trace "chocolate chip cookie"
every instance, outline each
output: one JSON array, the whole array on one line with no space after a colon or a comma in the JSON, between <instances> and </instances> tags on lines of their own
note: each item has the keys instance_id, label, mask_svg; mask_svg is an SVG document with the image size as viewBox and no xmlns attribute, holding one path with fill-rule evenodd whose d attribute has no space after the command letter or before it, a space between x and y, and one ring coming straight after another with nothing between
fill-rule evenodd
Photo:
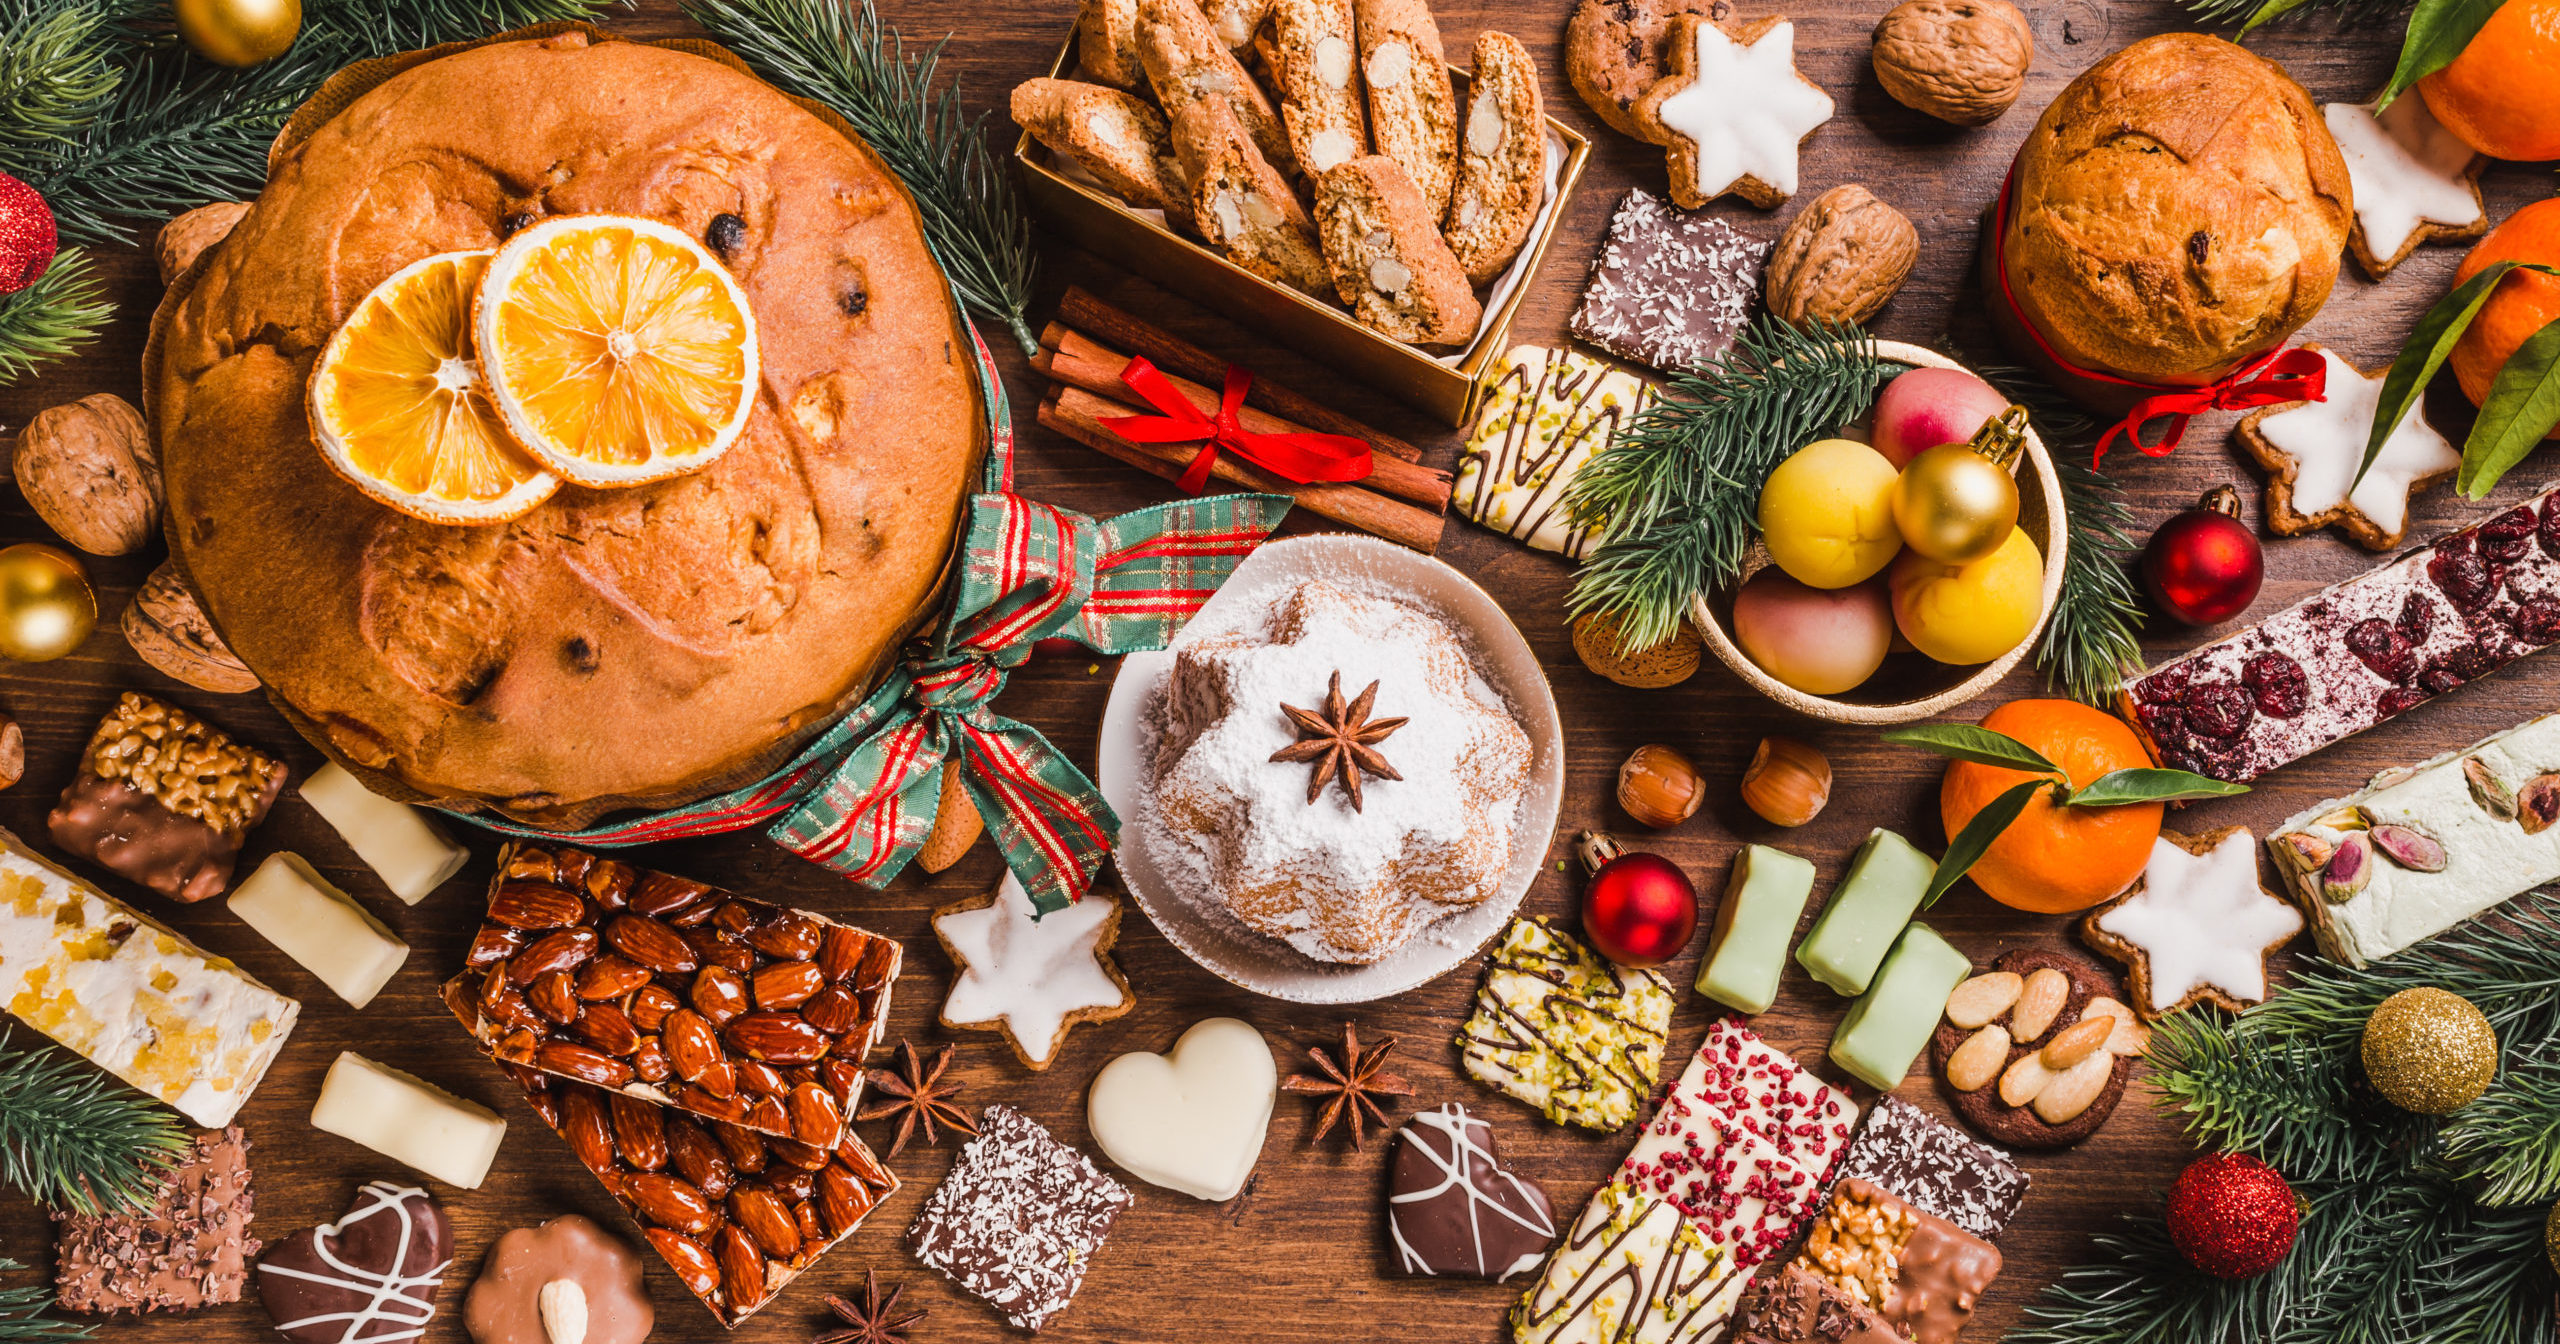
<instances>
[{"instance_id":1,"label":"chocolate chip cookie","mask_svg":"<svg viewBox=\"0 0 2560 1344\"><path fill-rule=\"evenodd\" d=\"M1674 18L1691 14L1713 22L1731 16L1732 0L1582 0L1570 21L1566 36L1566 64L1574 89L1603 121L1630 137L1645 138L1632 111L1634 105L1667 71L1666 42Z\"/></svg>"}]
</instances>

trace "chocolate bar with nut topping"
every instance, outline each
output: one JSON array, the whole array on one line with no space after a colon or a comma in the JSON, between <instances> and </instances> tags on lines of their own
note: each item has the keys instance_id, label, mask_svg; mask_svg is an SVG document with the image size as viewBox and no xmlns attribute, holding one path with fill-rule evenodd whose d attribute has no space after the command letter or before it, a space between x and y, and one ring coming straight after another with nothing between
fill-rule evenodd
<instances>
[{"instance_id":1,"label":"chocolate bar with nut topping","mask_svg":"<svg viewBox=\"0 0 2560 1344\"><path fill-rule=\"evenodd\" d=\"M2409 551L2394 561L2325 589L2255 625L2159 667L2125 687L2119 709L2148 739L2163 764L2227 781L2247 782L2560 641L2560 492L2548 488L2534 498L2479 524Z\"/></svg>"},{"instance_id":2,"label":"chocolate bar with nut topping","mask_svg":"<svg viewBox=\"0 0 2560 1344\"><path fill-rule=\"evenodd\" d=\"M62 848L175 900L192 903L221 894L229 885L245 834L263 820L287 780L285 766L182 710L138 693L126 692L100 724L83 753L81 764L47 820L52 837Z\"/></svg>"},{"instance_id":3,"label":"chocolate bar with nut topping","mask_svg":"<svg viewBox=\"0 0 2560 1344\"><path fill-rule=\"evenodd\" d=\"M517 844L501 852L486 914L447 999L493 1057L823 1149L835 1146L864 1084L864 1057L879 1040L902 953L897 941L816 914L740 897L702 883L574 849Z\"/></svg>"}]
</instances>

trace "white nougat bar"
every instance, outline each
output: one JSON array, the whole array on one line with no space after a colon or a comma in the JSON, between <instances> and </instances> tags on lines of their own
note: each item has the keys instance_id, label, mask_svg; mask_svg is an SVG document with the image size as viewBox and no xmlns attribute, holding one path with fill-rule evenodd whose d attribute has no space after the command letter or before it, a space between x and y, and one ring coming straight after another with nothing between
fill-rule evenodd
<instances>
[{"instance_id":1,"label":"white nougat bar","mask_svg":"<svg viewBox=\"0 0 2560 1344\"><path fill-rule=\"evenodd\" d=\"M413 906L461 869L469 853L433 824L420 809L379 796L333 762L311 775L298 789L304 800L342 836L360 859L373 869L400 900Z\"/></svg>"},{"instance_id":2,"label":"white nougat bar","mask_svg":"<svg viewBox=\"0 0 2560 1344\"><path fill-rule=\"evenodd\" d=\"M299 1004L35 853L14 835L0 829L0 1006L78 1054L208 1129L226 1126L266 1073L298 1017Z\"/></svg>"},{"instance_id":3,"label":"white nougat bar","mask_svg":"<svg viewBox=\"0 0 2560 1344\"><path fill-rule=\"evenodd\" d=\"M331 1066L310 1117L313 1127L349 1140L406 1165L430 1177L467 1190L478 1188L495 1158L507 1128L506 1121L487 1109L409 1075L350 1052L342 1052Z\"/></svg>"},{"instance_id":4,"label":"white nougat bar","mask_svg":"<svg viewBox=\"0 0 2560 1344\"><path fill-rule=\"evenodd\" d=\"M280 852L270 855L247 881L239 885L227 900L232 913L324 983L353 1008L363 1009L405 961L410 947L296 854Z\"/></svg>"}]
</instances>

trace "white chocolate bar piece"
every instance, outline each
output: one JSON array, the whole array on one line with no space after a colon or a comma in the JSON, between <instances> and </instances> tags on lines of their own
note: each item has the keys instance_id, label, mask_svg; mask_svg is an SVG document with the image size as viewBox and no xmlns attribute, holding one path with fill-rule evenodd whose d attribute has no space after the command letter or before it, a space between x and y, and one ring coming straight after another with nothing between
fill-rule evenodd
<instances>
[{"instance_id":1,"label":"white chocolate bar piece","mask_svg":"<svg viewBox=\"0 0 2560 1344\"><path fill-rule=\"evenodd\" d=\"M346 770L332 762L310 776L298 789L305 801L338 831L354 851L405 904L414 905L461 869L469 854L432 823L419 809L375 795Z\"/></svg>"},{"instance_id":2,"label":"white chocolate bar piece","mask_svg":"<svg viewBox=\"0 0 2560 1344\"><path fill-rule=\"evenodd\" d=\"M493 1162L507 1127L506 1121L485 1108L411 1076L349 1052L342 1052L329 1070L310 1118L314 1127L359 1144L433 1178L464 1189L477 1189Z\"/></svg>"},{"instance_id":3,"label":"white chocolate bar piece","mask_svg":"<svg viewBox=\"0 0 2560 1344\"><path fill-rule=\"evenodd\" d=\"M227 900L232 913L314 975L352 1007L362 1010L405 961L409 946L294 853L273 853Z\"/></svg>"},{"instance_id":4,"label":"white chocolate bar piece","mask_svg":"<svg viewBox=\"0 0 2560 1344\"><path fill-rule=\"evenodd\" d=\"M0 829L0 1006L71 1050L208 1129L226 1126L266 1073L298 1017L299 1004L33 852L15 836Z\"/></svg>"}]
</instances>

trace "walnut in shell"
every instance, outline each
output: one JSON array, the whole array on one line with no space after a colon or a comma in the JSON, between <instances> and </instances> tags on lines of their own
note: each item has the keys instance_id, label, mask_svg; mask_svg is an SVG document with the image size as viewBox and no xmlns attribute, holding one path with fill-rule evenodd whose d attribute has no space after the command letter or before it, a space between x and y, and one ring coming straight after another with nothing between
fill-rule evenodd
<instances>
[{"instance_id":1,"label":"walnut in shell","mask_svg":"<svg viewBox=\"0 0 2560 1344\"><path fill-rule=\"evenodd\" d=\"M1874 30L1872 63L1880 83L1893 98L1911 108L1958 126L1985 125L2002 115L2018 97L2033 56L2033 36L2024 14L2007 0L1907 0L1889 11Z\"/></svg>"},{"instance_id":2,"label":"walnut in shell","mask_svg":"<svg viewBox=\"0 0 2560 1344\"><path fill-rule=\"evenodd\" d=\"M146 663L174 679L203 690L237 694L255 689L260 682L231 652L211 624L172 561L163 561L150 575L123 614L121 627L130 644Z\"/></svg>"},{"instance_id":3,"label":"walnut in shell","mask_svg":"<svg viewBox=\"0 0 2560 1344\"><path fill-rule=\"evenodd\" d=\"M226 237L251 207L243 202L215 202L180 214L164 225L157 237L156 250L158 271L163 285L172 283L190 267L203 252Z\"/></svg>"},{"instance_id":4,"label":"walnut in shell","mask_svg":"<svg viewBox=\"0 0 2560 1344\"><path fill-rule=\"evenodd\" d=\"M1848 184L1824 192L1796 215L1774 244L1765 271L1766 302L1772 314L1793 324L1813 321L1858 323L1874 315L1904 285L1916 260L1918 238L1909 218L1859 185Z\"/></svg>"},{"instance_id":5,"label":"walnut in shell","mask_svg":"<svg viewBox=\"0 0 2560 1344\"><path fill-rule=\"evenodd\" d=\"M124 555L147 544L156 532L162 500L161 476L156 450L141 412L114 394L100 393L38 413L19 435L12 470L23 496L50 527L81 550L104 556Z\"/></svg>"}]
</instances>

